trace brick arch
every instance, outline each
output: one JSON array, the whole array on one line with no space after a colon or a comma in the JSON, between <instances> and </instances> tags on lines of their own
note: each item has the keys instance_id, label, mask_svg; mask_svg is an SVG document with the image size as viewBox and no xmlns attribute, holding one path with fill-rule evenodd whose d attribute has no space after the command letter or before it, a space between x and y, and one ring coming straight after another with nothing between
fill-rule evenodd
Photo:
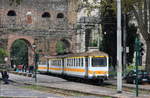
<instances>
[{"instance_id":1,"label":"brick arch","mask_svg":"<svg viewBox=\"0 0 150 98\"><path fill-rule=\"evenodd\" d=\"M52 39L50 45L50 55L57 55L56 50L56 45L58 41L67 41L69 44L69 52L73 52L73 48L72 50L73 46L72 41L70 39L64 38L61 38L57 39Z\"/></svg>"},{"instance_id":2,"label":"brick arch","mask_svg":"<svg viewBox=\"0 0 150 98\"><path fill-rule=\"evenodd\" d=\"M65 45L67 48L67 52L73 52L71 51L72 49L72 45L70 40L68 39L63 38L59 40L62 41Z\"/></svg>"},{"instance_id":3,"label":"brick arch","mask_svg":"<svg viewBox=\"0 0 150 98\"><path fill-rule=\"evenodd\" d=\"M34 42L34 38L30 36L26 36L14 35L9 35L8 38L8 47L7 48L9 51L12 45L16 40L21 39L25 40L29 45L30 47Z\"/></svg>"},{"instance_id":4,"label":"brick arch","mask_svg":"<svg viewBox=\"0 0 150 98\"><path fill-rule=\"evenodd\" d=\"M34 53L32 49L32 45L34 42L34 38L30 36L26 36L14 35L8 35L8 40L7 45L8 43L7 47L8 45L7 49L9 53L11 52L11 48L13 44L15 41L21 39L19 40L24 40L26 43L28 47L28 59L29 59L28 63L29 65L33 63L33 55Z\"/></svg>"}]
</instances>

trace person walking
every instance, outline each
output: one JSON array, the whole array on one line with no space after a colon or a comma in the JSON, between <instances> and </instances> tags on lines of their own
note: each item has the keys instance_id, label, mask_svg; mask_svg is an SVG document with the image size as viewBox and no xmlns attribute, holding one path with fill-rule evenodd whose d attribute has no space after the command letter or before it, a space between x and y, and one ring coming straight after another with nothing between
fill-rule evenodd
<instances>
[{"instance_id":1,"label":"person walking","mask_svg":"<svg viewBox=\"0 0 150 98\"><path fill-rule=\"evenodd\" d=\"M8 80L9 76L7 72L8 71L2 71L1 74L2 74L2 78L4 82L4 84L9 84Z\"/></svg>"}]
</instances>

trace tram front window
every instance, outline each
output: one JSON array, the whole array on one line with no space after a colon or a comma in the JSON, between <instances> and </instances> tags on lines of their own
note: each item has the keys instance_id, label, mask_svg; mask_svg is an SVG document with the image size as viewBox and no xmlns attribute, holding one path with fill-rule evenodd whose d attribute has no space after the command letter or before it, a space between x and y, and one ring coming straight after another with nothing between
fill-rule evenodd
<instances>
[{"instance_id":1,"label":"tram front window","mask_svg":"<svg viewBox=\"0 0 150 98\"><path fill-rule=\"evenodd\" d=\"M100 58L92 58L92 67L102 67L107 65L107 59L106 58L102 58L98 57Z\"/></svg>"}]
</instances>

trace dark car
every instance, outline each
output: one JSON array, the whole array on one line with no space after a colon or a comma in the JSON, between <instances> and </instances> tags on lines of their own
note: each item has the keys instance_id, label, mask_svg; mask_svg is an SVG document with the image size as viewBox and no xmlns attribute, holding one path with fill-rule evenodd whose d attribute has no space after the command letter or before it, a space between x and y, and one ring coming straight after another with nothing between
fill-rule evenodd
<instances>
[{"instance_id":1,"label":"dark car","mask_svg":"<svg viewBox=\"0 0 150 98\"><path fill-rule=\"evenodd\" d=\"M145 82L150 83L150 72L148 72L144 70L138 70L138 83L141 84ZM136 70L131 70L127 75L125 78L125 79L127 83L131 83L135 84L136 82Z\"/></svg>"}]
</instances>

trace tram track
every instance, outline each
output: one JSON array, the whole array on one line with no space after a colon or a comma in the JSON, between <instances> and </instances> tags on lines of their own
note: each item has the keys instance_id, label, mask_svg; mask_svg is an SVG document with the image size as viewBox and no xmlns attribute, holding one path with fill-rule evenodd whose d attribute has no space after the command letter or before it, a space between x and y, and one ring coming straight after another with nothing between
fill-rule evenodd
<instances>
[{"instance_id":1,"label":"tram track","mask_svg":"<svg viewBox=\"0 0 150 98\"><path fill-rule=\"evenodd\" d=\"M15 86L22 88L30 89L44 92L56 94L68 97L76 97L81 96L79 97L86 96L95 96L97 98L98 97L99 98L103 97L104 98L112 98L111 96L96 94L83 92L74 90L61 89L61 88L50 87L37 85L26 83L21 83L13 81L12 80L12 85ZM116 97L112 97L114 98Z\"/></svg>"},{"instance_id":2,"label":"tram track","mask_svg":"<svg viewBox=\"0 0 150 98\"><path fill-rule=\"evenodd\" d=\"M108 95L108 96L104 94L105 95L101 94L103 95L97 94L95 94L91 92L92 93L87 93L83 91L81 91L70 89L69 90L65 88L61 88L53 86L48 86L38 84L37 86L35 83L22 82L21 84L19 81L13 81L14 85L16 82L16 86L20 85L20 87L31 89L36 90L38 90L45 89L41 91L48 92L48 90L51 94L53 91L54 95L55 93L58 94L65 96L75 96L79 95L86 96L92 96L90 95L97 96L101 96L99 97L103 96L101 97L105 96L109 98L109 97L112 98L113 95ZM107 88L108 89L113 89L115 92L117 88L115 87L118 87L114 84L110 82L105 81L103 85L102 83L101 85L97 83L96 83L93 81L88 81L83 79L71 78L66 78L68 79L64 78L69 82L71 82L84 84L88 86L90 86L90 85L97 88L101 89L105 88L103 89ZM136 91L135 93L136 89L132 87L127 87L123 86L123 92L131 93L132 94L136 93ZM149 90L141 89L139 90L139 94L149 94L150 92ZM47 83L51 83L51 82L44 82L45 84ZM38 81L43 83L42 80L40 80ZM52 84L50 85L53 85L54 82L52 82ZM56 77L58 77L57 75ZM60 78L62 78L61 76ZM113 98L115 98L114 96ZM60 85L60 82L59 83Z\"/></svg>"},{"instance_id":3,"label":"tram track","mask_svg":"<svg viewBox=\"0 0 150 98\"><path fill-rule=\"evenodd\" d=\"M90 93L83 92L74 90L61 89L61 88L50 87L38 85L26 83L22 83L16 82L13 81L13 85L16 86L18 86L22 88L31 89L40 91L50 93L57 94L68 97L72 96L70 97L79 96L90 96L105 97L103 96L110 98L113 96L102 95ZM89 85L98 86L102 88L114 89L114 90L118 89L116 87L116 85L112 85L112 84L105 83L102 85L100 85L96 83L90 82L92 81L88 82L86 80L86 84ZM123 92L132 93L136 93L135 91L137 90L134 88L127 87L123 87ZM149 94L150 92L149 90L139 90L139 94ZM77 82L76 80L75 82ZM115 98L114 96L113 98ZM83 81L82 82L83 84Z\"/></svg>"},{"instance_id":4,"label":"tram track","mask_svg":"<svg viewBox=\"0 0 150 98\"><path fill-rule=\"evenodd\" d=\"M74 81L80 83L85 83L89 85L93 85L102 87L106 88L115 89L116 90L117 89L117 85L116 84L104 82L103 84L96 83L95 81L83 81L83 79L80 80L79 78L78 80L76 79L75 79L72 78L68 80ZM123 86L123 88L122 88L124 92L135 93L136 92L136 88L132 86L131 87L129 86ZM139 93L142 94L150 94L150 90L148 89L141 88L143 89L139 88L138 89Z\"/></svg>"}]
</instances>

